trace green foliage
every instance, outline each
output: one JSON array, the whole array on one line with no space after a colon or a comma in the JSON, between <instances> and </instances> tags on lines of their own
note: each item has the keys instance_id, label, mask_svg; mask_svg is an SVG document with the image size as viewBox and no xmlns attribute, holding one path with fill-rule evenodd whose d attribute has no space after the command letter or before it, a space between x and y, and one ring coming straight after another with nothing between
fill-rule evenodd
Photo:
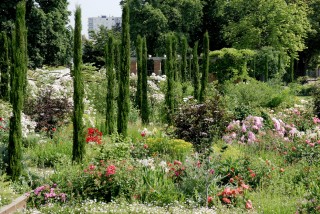
<instances>
[{"instance_id":1,"label":"green foliage","mask_svg":"<svg viewBox=\"0 0 320 214\"><path fill-rule=\"evenodd\" d=\"M240 48L259 49L265 46L270 46L278 50L291 54L296 55L298 51L302 51L305 47L304 39L310 29L310 24L307 17L308 13L308 7L305 3L292 2L289 4L283 0L273 0L267 1L255 0L251 1L239 0L233 0L231 1L222 1L220 6L225 20L228 20L223 30L224 37L228 43L232 45L235 48Z\"/></svg>"},{"instance_id":2,"label":"green foliage","mask_svg":"<svg viewBox=\"0 0 320 214\"><path fill-rule=\"evenodd\" d=\"M207 94L208 75L209 69L209 36L207 31L204 36L203 43L204 49L203 58L203 62L201 80L201 85L200 96L200 100L199 100L201 103L204 102L205 98Z\"/></svg>"},{"instance_id":3,"label":"green foliage","mask_svg":"<svg viewBox=\"0 0 320 214\"><path fill-rule=\"evenodd\" d=\"M9 39L6 33L5 32L1 32L0 35L0 49L2 50L0 56L0 98L7 101L9 100L9 72L10 68L9 53Z\"/></svg>"},{"instance_id":4,"label":"green foliage","mask_svg":"<svg viewBox=\"0 0 320 214\"><path fill-rule=\"evenodd\" d=\"M174 159L178 159L182 160L192 153L193 149L193 148L192 144L183 140L179 139L158 138L156 138L148 137L145 142L149 156L166 156L168 155L172 160Z\"/></svg>"},{"instance_id":5,"label":"green foliage","mask_svg":"<svg viewBox=\"0 0 320 214\"><path fill-rule=\"evenodd\" d=\"M213 58L215 62L211 64L210 68L210 72L217 74L218 81L222 83L226 81L231 79L239 81L248 78L248 75L247 64L250 59L254 57L255 53L255 51L246 49L241 49L239 50L231 48L223 48L223 49L215 51L210 52L210 58Z\"/></svg>"},{"instance_id":6,"label":"green foliage","mask_svg":"<svg viewBox=\"0 0 320 214\"><path fill-rule=\"evenodd\" d=\"M74 102L73 117L73 155L72 160L76 162L82 162L85 151L84 127L83 123L84 105L83 101L84 95L84 85L82 75L82 55L81 32L81 7L76 7L75 20L74 43L74 68L73 72L74 80L73 79L74 87L74 93L73 98Z\"/></svg>"},{"instance_id":7,"label":"green foliage","mask_svg":"<svg viewBox=\"0 0 320 214\"><path fill-rule=\"evenodd\" d=\"M115 129L115 89L116 77L114 69L114 44L113 37L109 35L109 39L106 52L106 57L105 62L106 60L106 66L107 82L108 80L107 87L107 91L106 104L107 102L106 109L106 130L108 134L110 134L114 133Z\"/></svg>"},{"instance_id":8,"label":"green foliage","mask_svg":"<svg viewBox=\"0 0 320 214\"><path fill-rule=\"evenodd\" d=\"M254 72L251 68L250 76L260 80L268 81L268 79L276 79L281 82L283 78L286 73L286 68L288 67L289 61L289 57L285 54L277 50L272 47L262 47L260 50L256 51L255 60L255 68Z\"/></svg>"},{"instance_id":9,"label":"green foliage","mask_svg":"<svg viewBox=\"0 0 320 214\"><path fill-rule=\"evenodd\" d=\"M194 93L193 97L198 101L200 101L200 75L199 70L198 53L198 42L196 42L193 49L193 74L192 72L193 81Z\"/></svg>"},{"instance_id":10,"label":"green foliage","mask_svg":"<svg viewBox=\"0 0 320 214\"><path fill-rule=\"evenodd\" d=\"M22 150L21 152L22 140L21 115L23 107L24 91L26 85L27 67L27 40L26 42L27 34L26 25L25 21L26 7L26 1L22 1L17 5L15 29L13 42L14 64L13 73L11 77L12 81L11 90L11 100L13 111L13 115L10 119L9 145L8 150L8 154L9 158L8 163L8 175L10 175L12 180L17 181L20 176L22 168L21 157L22 159Z\"/></svg>"},{"instance_id":11,"label":"green foliage","mask_svg":"<svg viewBox=\"0 0 320 214\"><path fill-rule=\"evenodd\" d=\"M86 63L93 63L94 66L100 69L101 68L105 65L104 52L105 52L104 48L107 44L110 36L114 37L114 41L116 41L120 40L121 36L121 31L116 27L114 27L110 30L103 26L100 26L98 31L97 32L93 31L89 32L89 38L90 36L90 40L84 39L83 44L83 62Z\"/></svg>"},{"instance_id":12,"label":"green foliage","mask_svg":"<svg viewBox=\"0 0 320 214\"><path fill-rule=\"evenodd\" d=\"M231 82L228 82L224 85L222 90L224 95L224 98L227 103L228 108L234 115L238 119L242 119L250 115L256 115L254 111L257 111L259 107L270 107L274 108L279 106L291 96L279 86L272 86L262 82L251 79L246 82L235 84Z\"/></svg>"},{"instance_id":13,"label":"green foliage","mask_svg":"<svg viewBox=\"0 0 320 214\"><path fill-rule=\"evenodd\" d=\"M25 153L24 161L30 164L30 165L42 168L49 167L54 167L58 164L62 164L71 159L72 153L72 143L69 141L56 141L50 140L46 141L44 140L40 140L31 146L29 150Z\"/></svg>"},{"instance_id":14,"label":"green foliage","mask_svg":"<svg viewBox=\"0 0 320 214\"><path fill-rule=\"evenodd\" d=\"M182 46L181 57L182 55L181 70L181 78L182 82L185 82L186 81L188 76L187 65L187 57L188 45L187 40L185 36L184 35L181 39Z\"/></svg>"},{"instance_id":15,"label":"green foliage","mask_svg":"<svg viewBox=\"0 0 320 214\"><path fill-rule=\"evenodd\" d=\"M10 185L10 182L7 181L7 179L6 175L1 175L0 173L0 190L1 188L0 197L0 207L2 207L11 203L15 197L17 197L16 193L13 190Z\"/></svg>"},{"instance_id":16,"label":"green foliage","mask_svg":"<svg viewBox=\"0 0 320 214\"><path fill-rule=\"evenodd\" d=\"M147 77L148 77L147 70L147 47L146 38L143 39L142 50L142 66L141 85L141 115L142 123L144 124L148 124L149 122L149 110L148 91L147 93L148 88Z\"/></svg>"},{"instance_id":17,"label":"green foliage","mask_svg":"<svg viewBox=\"0 0 320 214\"><path fill-rule=\"evenodd\" d=\"M175 114L174 125L175 126L174 133L177 138L185 140L192 143L194 147L197 152L203 152L207 148L211 146L213 137L220 136L225 127L226 123L226 118L227 116L222 105L221 101L221 97L217 94L213 94L210 99L206 100L203 104L196 104L193 100L189 101L184 104L180 106L179 111Z\"/></svg>"},{"instance_id":18,"label":"green foliage","mask_svg":"<svg viewBox=\"0 0 320 214\"><path fill-rule=\"evenodd\" d=\"M174 111L174 98L173 100L174 95L173 90L174 90L173 85L174 87L174 74L173 62L172 43L172 37L169 33L167 36L166 51L167 60L166 61L166 67L165 72L166 70L167 86L167 90L165 94L165 99L167 116L166 120L168 124L172 124L172 118Z\"/></svg>"},{"instance_id":19,"label":"green foliage","mask_svg":"<svg viewBox=\"0 0 320 214\"><path fill-rule=\"evenodd\" d=\"M142 102L142 95L141 97L142 91L142 74L144 70L143 67L143 60L144 54L142 48L143 44L143 40L140 35L138 35L136 45L137 64L137 89L135 99L135 104L137 107L137 108L141 110Z\"/></svg>"},{"instance_id":20,"label":"green foliage","mask_svg":"<svg viewBox=\"0 0 320 214\"><path fill-rule=\"evenodd\" d=\"M130 109L130 99L129 101L130 94L129 87L130 65L130 40L129 27L130 29L129 22L129 5L125 4L123 8L122 19L122 34L121 41L122 39L121 54L120 75L119 84L118 107L117 132L125 136L127 135L128 117Z\"/></svg>"}]
</instances>

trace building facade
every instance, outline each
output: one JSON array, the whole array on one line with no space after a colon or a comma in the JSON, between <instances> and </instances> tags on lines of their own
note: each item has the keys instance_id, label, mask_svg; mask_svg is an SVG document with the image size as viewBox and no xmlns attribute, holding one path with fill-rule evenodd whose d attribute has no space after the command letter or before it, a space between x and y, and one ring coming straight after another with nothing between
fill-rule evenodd
<instances>
[{"instance_id":1,"label":"building facade","mask_svg":"<svg viewBox=\"0 0 320 214\"><path fill-rule=\"evenodd\" d=\"M100 26L103 26L107 28L108 29L112 29L113 26L121 26L122 20L122 18L121 17L117 17L109 16L110 17L103 15L100 17L92 17L88 18L88 33L92 32L90 31L94 31L97 32L98 31Z\"/></svg>"}]
</instances>

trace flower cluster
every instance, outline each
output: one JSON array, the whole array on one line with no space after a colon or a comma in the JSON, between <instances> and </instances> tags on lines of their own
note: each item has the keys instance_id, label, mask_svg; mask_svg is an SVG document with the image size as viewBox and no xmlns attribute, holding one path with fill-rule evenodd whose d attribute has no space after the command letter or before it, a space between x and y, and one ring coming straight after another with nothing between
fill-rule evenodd
<instances>
[{"instance_id":1,"label":"flower cluster","mask_svg":"<svg viewBox=\"0 0 320 214\"><path fill-rule=\"evenodd\" d=\"M228 205L236 205L238 202L238 198L240 197L244 197L244 192L249 189L249 185L245 184L242 180L240 180L237 187L227 187L222 191L217 194L217 195L222 203ZM246 203L246 208L248 209L252 209L252 204L250 200L247 200ZM208 201L209 203L209 200Z\"/></svg>"},{"instance_id":2,"label":"flower cluster","mask_svg":"<svg viewBox=\"0 0 320 214\"><path fill-rule=\"evenodd\" d=\"M88 143L92 143L101 144L102 142L102 132L101 132L96 128L88 128L88 130L86 138L86 142Z\"/></svg>"},{"instance_id":3,"label":"flower cluster","mask_svg":"<svg viewBox=\"0 0 320 214\"><path fill-rule=\"evenodd\" d=\"M284 123L281 119L272 118L272 119L274 126L274 130L279 137L284 138L285 141L288 141L292 139L296 136L300 136L300 132L296 129L294 124L289 125L289 124Z\"/></svg>"},{"instance_id":4,"label":"flower cluster","mask_svg":"<svg viewBox=\"0 0 320 214\"><path fill-rule=\"evenodd\" d=\"M37 207L51 203L65 203L66 201L67 195L59 190L57 187L57 184L52 184L54 185L45 185L38 187L35 189L29 194L28 193L29 199L30 203L31 201L32 206Z\"/></svg>"},{"instance_id":5,"label":"flower cluster","mask_svg":"<svg viewBox=\"0 0 320 214\"><path fill-rule=\"evenodd\" d=\"M263 128L263 119L262 117L252 116L248 116L248 117L241 121L241 123L238 119L237 121L233 121L228 125L226 130L227 134L223 136L223 140L227 143L232 144L230 143L236 142L240 144L252 144L258 141L256 135L258 134L262 134L264 133L260 130Z\"/></svg>"},{"instance_id":6,"label":"flower cluster","mask_svg":"<svg viewBox=\"0 0 320 214\"><path fill-rule=\"evenodd\" d=\"M105 176L105 177L109 177L115 174L116 174L116 166L112 164L107 165L102 159L99 164L95 165L96 164L90 164L85 170L84 168L84 173L93 175L95 177L102 177L103 173Z\"/></svg>"},{"instance_id":7,"label":"flower cluster","mask_svg":"<svg viewBox=\"0 0 320 214\"><path fill-rule=\"evenodd\" d=\"M183 163L177 160L176 160L172 163L168 162L167 164L169 169L169 173L168 171L170 177L176 182L177 182L181 181L183 176L186 174L185 170L186 168L181 164Z\"/></svg>"}]
</instances>

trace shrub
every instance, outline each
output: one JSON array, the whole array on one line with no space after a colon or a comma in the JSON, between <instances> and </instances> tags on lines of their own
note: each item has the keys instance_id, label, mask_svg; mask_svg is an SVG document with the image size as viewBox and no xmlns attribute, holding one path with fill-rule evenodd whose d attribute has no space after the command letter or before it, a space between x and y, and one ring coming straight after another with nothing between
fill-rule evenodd
<instances>
[{"instance_id":1,"label":"shrub","mask_svg":"<svg viewBox=\"0 0 320 214\"><path fill-rule=\"evenodd\" d=\"M251 79L249 81L236 84L228 82L222 86L222 93L225 95L224 98L227 103L228 108L233 114L236 119L243 119L248 116L257 114L259 110L259 107L266 107L273 108L277 107L287 100L289 94L284 91L280 86L271 86L265 83Z\"/></svg>"},{"instance_id":2,"label":"shrub","mask_svg":"<svg viewBox=\"0 0 320 214\"><path fill-rule=\"evenodd\" d=\"M45 185L38 187L29 194L30 198L29 196L28 203L33 207L37 207L37 208L43 205L46 205L50 203L65 203L67 199L67 195L64 193L60 191L61 190L57 188L57 184L49 185L45 184L47 185Z\"/></svg>"},{"instance_id":3,"label":"shrub","mask_svg":"<svg viewBox=\"0 0 320 214\"><path fill-rule=\"evenodd\" d=\"M188 155L190 155L193 150L192 144L183 140L179 139L158 138L147 138L145 142L146 148L147 146L149 156L158 155L169 155L172 159L176 158L179 159L183 159Z\"/></svg>"},{"instance_id":4,"label":"shrub","mask_svg":"<svg viewBox=\"0 0 320 214\"><path fill-rule=\"evenodd\" d=\"M206 101L202 104L198 104L193 101L195 100L190 100L180 106L180 107L174 118L174 135L178 138L192 143L195 149L199 152L206 148L210 147L213 136L220 136L226 124L226 114L221 104L220 100L220 96L216 94L217 95L212 95L210 99Z\"/></svg>"},{"instance_id":5,"label":"shrub","mask_svg":"<svg viewBox=\"0 0 320 214\"><path fill-rule=\"evenodd\" d=\"M33 120L37 122L36 126L35 131L45 131L48 135L48 136L52 137L54 132L57 127L62 125L66 123L66 117L71 111L71 104L67 97L59 97L55 96L53 88L48 88L43 90L36 100L27 100L25 107L25 113L30 116Z\"/></svg>"}]
</instances>

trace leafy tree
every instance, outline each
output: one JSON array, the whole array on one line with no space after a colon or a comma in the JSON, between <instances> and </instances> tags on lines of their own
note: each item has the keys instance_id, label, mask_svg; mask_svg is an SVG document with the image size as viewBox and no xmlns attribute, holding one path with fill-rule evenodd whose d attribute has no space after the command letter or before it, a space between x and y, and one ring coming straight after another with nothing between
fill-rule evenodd
<instances>
[{"instance_id":1,"label":"leafy tree","mask_svg":"<svg viewBox=\"0 0 320 214\"><path fill-rule=\"evenodd\" d=\"M5 32L2 32L0 35L0 50L2 50L0 53L0 75L1 79L0 84L0 98L4 100L9 101L9 72L10 68L9 53L9 43L8 38Z\"/></svg>"},{"instance_id":2,"label":"leafy tree","mask_svg":"<svg viewBox=\"0 0 320 214\"><path fill-rule=\"evenodd\" d=\"M27 71L27 40L26 42L27 34L26 23L25 19L26 11L26 1L20 1L17 6L16 15L15 30L13 34L13 43L14 65L12 77L12 81L11 100L13 110L13 114L10 120L9 144L8 149L9 160L8 165L8 174L11 176L12 180L17 181L21 173L22 168L21 159L22 132L21 123L21 114L23 107L23 102L24 96L23 89L25 82L25 78Z\"/></svg>"},{"instance_id":3,"label":"leafy tree","mask_svg":"<svg viewBox=\"0 0 320 214\"><path fill-rule=\"evenodd\" d=\"M122 30L115 27L111 29L107 29L106 27L102 26L100 26L98 31L97 32L93 31L89 32L89 35L90 39L84 39L83 46L84 44L83 53L83 62L86 63L93 63L95 67L100 68L104 66L105 65L104 52L104 47L107 45L108 41L109 35L114 37L115 40L120 40L121 31Z\"/></svg>"},{"instance_id":4,"label":"leafy tree","mask_svg":"<svg viewBox=\"0 0 320 214\"><path fill-rule=\"evenodd\" d=\"M205 101L205 97L207 92L208 74L209 70L209 36L207 31L204 35L204 39L203 44L204 48L203 53L203 62L202 71L201 82L200 99L199 101L202 103Z\"/></svg>"},{"instance_id":5,"label":"leafy tree","mask_svg":"<svg viewBox=\"0 0 320 214\"><path fill-rule=\"evenodd\" d=\"M41 0L26 0L26 20L28 31L28 44L29 66L34 67L39 67L45 64L54 65L67 64L71 57L71 30L67 28L69 13L67 9L68 4L68 0L57 0L53 1ZM13 29L14 16L18 0L3 0L0 3L1 18L0 16L0 28L6 31L10 36Z\"/></svg>"},{"instance_id":6,"label":"leafy tree","mask_svg":"<svg viewBox=\"0 0 320 214\"><path fill-rule=\"evenodd\" d=\"M143 64L143 58L144 56L142 51L143 41L140 35L138 35L136 46L137 65L137 77L138 75L137 82L137 86L136 97L135 102L136 100L136 105L141 111L142 101L142 95L141 97L142 91L142 82Z\"/></svg>"},{"instance_id":7,"label":"leafy tree","mask_svg":"<svg viewBox=\"0 0 320 214\"><path fill-rule=\"evenodd\" d=\"M147 53L147 49L146 38L143 38L142 49L142 72L141 89L142 87L141 94L141 113L142 123L144 124L148 124L149 122L149 113L148 96L147 91L148 87L147 80L148 75L147 72L147 57L148 59Z\"/></svg>"},{"instance_id":8,"label":"leafy tree","mask_svg":"<svg viewBox=\"0 0 320 214\"><path fill-rule=\"evenodd\" d=\"M78 5L75 12L75 19L74 42L74 59L73 57L74 62L73 77L74 93L73 98L74 102L73 119L73 155L72 160L76 162L82 162L85 151L84 130L83 120L84 106L83 100L84 94L84 86L81 69L82 63L82 54L81 31L81 9Z\"/></svg>"},{"instance_id":9,"label":"leafy tree","mask_svg":"<svg viewBox=\"0 0 320 214\"><path fill-rule=\"evenodd\" d=\"M195 98L198 102L199 101L200 95L200 91L199 71L198 54L198 42L196 42L193 49L193 77L194 95L194 100Z\"/></svg>"},{"instance_id":10,"label":"leafy tree","mask_svg":"<svg viewBox=\"0 0 320 214\"><path fill-rule=\"evenodd\" d=\"M320 13L319 15L320 7L320 0L310 0L308 1L303 1L299 3L302 4L307 4L308 10L307 9L308 15L308 19L311 25L311 29L312 30L308 31L307 37L305 40L305 44L307 48L305 49L301 52L299 52L299 59L297 63L297 74L300 75L305 75L307 70L310 69L316 69L320 63L319 61L320 49Z\"/></svg>"},{"instance_id":11,"label":"leafy tree","mask_svg":"<svg viewBox=\"0 0 320 214\"><path fill-rule=\"evenodd\" d=\"M229 44L236 48L241 48L258 49L265 46L270 46L283 52L285 52L296 56L298 52L303 50L305 47L304 41L310 28L309 22L307 18L307 7L303 4L293 3L287 4L285 0L269 0L271 1L257 0L248 1L244 0L238 0L224 1L222 0L223 14L228 23L224 29L224 37Z\"/></svg>"},{"instance_id":12,"label":"leafy tree","mask_svg":"<svg viewBox=\"0 0 320 214\"><path fill-rule=\"evenodd\" d=\"M106 127L107 133L111 135L115 130L115 108L114 104L115 96L115 84L116 78L114 68L114 40L112 35L110 35L109 38L108 44L106 47L106 55L105 59L106 63L107 82L107 96L106 121Z\"/></svg>"},{"instance_id":13,"label":"leafy tree","mask_svg":"<svg viewBox=\"0 0 320 214\"><path fill-rule=\"evenodd\" d=\"M119 134L126 136L127 134L128 118L130 106L129 91L129 87L130 65L130 49L129 18L129 4L125 4L123 8L122 17L122 35L121 39L122 43L121 50L120 76L119 83L118 108L118 116L117 129Z\"/></svg>"}]
</instances>

